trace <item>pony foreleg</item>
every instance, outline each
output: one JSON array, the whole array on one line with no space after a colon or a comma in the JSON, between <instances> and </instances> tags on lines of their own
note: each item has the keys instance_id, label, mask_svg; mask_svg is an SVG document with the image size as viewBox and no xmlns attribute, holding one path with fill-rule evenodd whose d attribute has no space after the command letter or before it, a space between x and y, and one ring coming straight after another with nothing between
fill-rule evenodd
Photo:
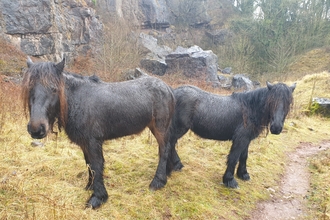
<instances>
[{"instance_id":1,"label":"pony foreleg","mask_svg":"<svg viewBox=\"0 0 330 220\"><path fill-rule=\"evenodd\" d=\"M237 170L237 174L238 178L239 178L246 181L251 179L250 178L248 171L247 173L246 161L247 163L248 153L248 147L246 147L244 151L241 154L239 160L239 164Z\"/></svg>"},{"instance_id":2,"label":"pony foreleg","mask_svg":"<svg viewBox=\"0 0 330 220\"><path fill-rule=\"evenodd\" d=\"M233 143L229 154L227 158L227 168L223 177L223 181L224 185L230 188L237 188L238 186L238 184L234 177L234 173L236 165L241 155L245 148L243 147L245 144L240 143L245 141L241 140L233 140Z\"/></svg>"},{"instance_id":3,"label":"pony foreleg","mask_svg":"<svg viewBox=\"0 0 330 220\"><path fill-rule=\"evenodd\" d=\"M90 207L94 209L97 208L107 201L108 197L108 194L105 188L104 183L103 177L104 165L104 159L102 149L102 144L96 144L96 147L95 145L91 145L87 148L87 152L89 160L90 160L90 165L89 169L93 176L93 181L91 185L94 191L90 198L87 202L86 207Z\"/></svg>"},{"instance_id":4,"label":"pony foreleg","mask_svg":"<svg viewBox=\"0 0 330 220\"><path fill-rule=\"evenodd\" d=\"M229 158L233 156L231 155L228 156L227 164L227 168L224 175L223 176L223 184L228 187L231 188L237 188L238 186L238 184L234 177L235 166L237 162L238 161Z\"/></svg>"}]
</instances>

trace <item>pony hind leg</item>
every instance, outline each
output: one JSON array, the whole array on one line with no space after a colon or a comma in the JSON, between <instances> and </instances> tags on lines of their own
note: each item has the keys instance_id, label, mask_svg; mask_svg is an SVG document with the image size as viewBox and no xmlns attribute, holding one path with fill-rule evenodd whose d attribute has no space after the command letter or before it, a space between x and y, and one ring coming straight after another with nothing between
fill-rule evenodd
<instances>
[{"instance_id":1,"label":"pony hind leg","mask_svg":"<svg viewBox=\"0 0 330 220\"><path fill-rule=\"evenodd\" d=\"M170 148L168 142L168 134L166 130L165 126L157 126L157 124L155 120L153 120L148 127L150 127L149 128L156 139L159 146L159 162L157 168L156 173L152 181L148 187L152 190L156 190L161 188L165 186L167 182L167 178L166 171L167 161L169 153Z\"/></svg>"}]
</instances>

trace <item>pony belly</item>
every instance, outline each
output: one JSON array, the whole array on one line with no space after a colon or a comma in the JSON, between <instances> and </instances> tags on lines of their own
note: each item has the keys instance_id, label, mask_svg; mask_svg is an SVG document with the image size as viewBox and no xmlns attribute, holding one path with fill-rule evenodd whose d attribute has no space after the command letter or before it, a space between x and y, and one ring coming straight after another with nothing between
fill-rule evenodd
<instances>
[{"instance_id":1,"label":"pony belly","mask_svg":"<svg viewBox=\"0 0 330 220\"><path fill-rule=\"evenodd\" d=\"M136 127L132 129L132 128L121 129L117 129L113 131L109 132L105 132L104 140L108 140L118 138L135 134L140 134L146 127L147 126L142 127L137 128Z\"/></svg>"},{"instance_id":2,"label":"pony belly","mask_svg":"<svg viewBox=\"0 0 330 220\"><path fill-rule=\"evenodd\" d=\"M192 129L191 129L195 134L202 138L214 140L219 140L224 141L233 139L232 138L233 134L225 131L219 130L214 129L214 130L202 128L194 128Z\"/></svg>"}]
</instances>

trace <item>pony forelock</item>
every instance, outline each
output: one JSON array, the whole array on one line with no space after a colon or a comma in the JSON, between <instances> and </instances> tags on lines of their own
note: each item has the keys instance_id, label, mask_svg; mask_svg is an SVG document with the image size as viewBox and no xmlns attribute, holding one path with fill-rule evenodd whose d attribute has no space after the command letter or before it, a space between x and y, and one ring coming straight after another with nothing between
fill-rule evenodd
<instances>
[{"instance_id":1,"label":"pony forelock","mask_svg":"<svg viewBox=\"0 0 330 220\"><path fill-rule=\"evenodd\" d=\"M66 125L67 117L67 104L65 92L65 84L63 74L59 74L56 72L55 63L49 62L42 62L38 63L35 63L29 68L24 69L23 73L22 90L22 100L25 114L30 110L29 104L30 94L31 89L38 83L39 83L45 87L56 91L58 95L60 104L60 111L58 116L59 128Z\"/></svg>"}]
</instances>

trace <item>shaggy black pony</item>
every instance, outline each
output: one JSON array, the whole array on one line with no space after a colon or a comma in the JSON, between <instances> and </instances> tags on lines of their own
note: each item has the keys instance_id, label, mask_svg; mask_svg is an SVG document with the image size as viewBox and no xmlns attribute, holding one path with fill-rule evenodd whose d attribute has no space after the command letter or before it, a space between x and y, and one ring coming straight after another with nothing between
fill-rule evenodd
<instances>
[{"instance_id":1,"label":"shaggy black pony","mask_svg":"<svg viewBox=\"0 0 330 220\"><path fill-rule=\"evenodd\" d=\"M42 139L51 131L57 119L60 128L64 128L70 140L80 146L82 150L89 169L89 178L86 189L95 190L87 203L88 207L96 208L106 201L108 197L103 178L104 162L102 147L103 141L137 133L148 127L156 138L159 145L159 163L155 176L150 185L150 189L158 189L164 186L167 180L166 170L166 166L169 149L168 142L168 131L174 111L175 102L172 90L162 80L148 76L144 76L134 80L115 83L104 83L97 76L85 77L63 71L65 63L64 58L60 63L46 62L33 63L28 57L27 65L28 67L24 75L22 92L25 110L29 109L30 119L27 128L30 135L34 138Z\"/></svg>"},{"instance_id":2,"label":"shaggy black pony","mask_svg":"<svg viewBox=\"0 0 330 220\"><path fill-rule=\"evenodd\" d=\"M269 127L272 134L280 134L283 128L284 121L289 111L293 99L292 94L295 88L295 84L289 87L283 83L273 84L267 82L267 87L241 93L234 93L229 96L222 96L210 93L193 86L182 86L174 90L174 95L176 99L176 105L174 117L172 120L170 131L170 141L171 149L169 159L169 163L173 164L175 169L181 169L183 166L175 149L176 142L180 138L190 129L196 134L203 138L217 140L232 140L232 146L229 154L227 158L227 168L223 177L223 183L228 187L233 188L237 188L238 184L234 177L234 170L238 161L237 176L243 180L249 180L250 177L247 171L246 164L248 156L248 148L251 141L257 137L265 129Z\"/></svg>"}]
</instances>

